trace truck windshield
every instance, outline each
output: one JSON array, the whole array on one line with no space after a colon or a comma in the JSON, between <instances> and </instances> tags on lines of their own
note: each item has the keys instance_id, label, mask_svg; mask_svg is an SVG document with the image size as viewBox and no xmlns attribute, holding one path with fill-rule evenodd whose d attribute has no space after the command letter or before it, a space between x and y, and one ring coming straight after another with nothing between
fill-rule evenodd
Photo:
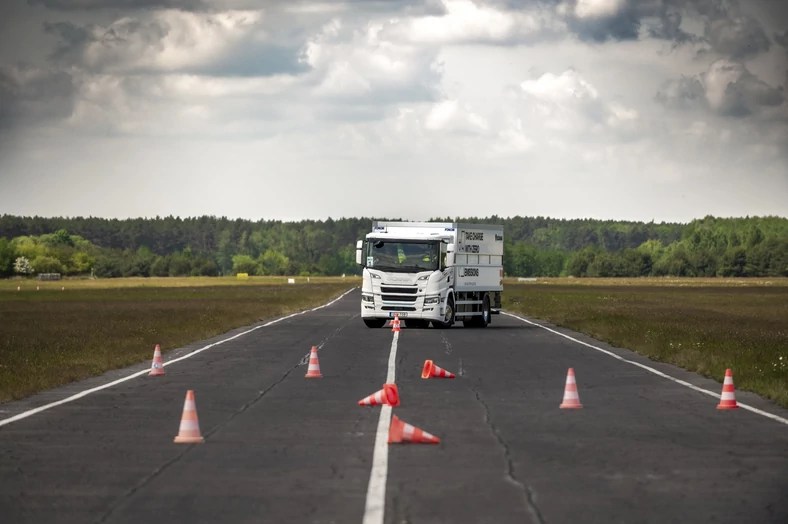
<instances>
[{"instance_id":1,"label":"truck windshield","mask_svg":"<svg viewBox=\"0 0 788 524\"><path fill-rule=\"evenodd\" d=\"M378 240L373 239L368 242L366 266L393 272L408 272L433 271L439 268L439 247L437 243Z\"/></svg>"}]
</instances>

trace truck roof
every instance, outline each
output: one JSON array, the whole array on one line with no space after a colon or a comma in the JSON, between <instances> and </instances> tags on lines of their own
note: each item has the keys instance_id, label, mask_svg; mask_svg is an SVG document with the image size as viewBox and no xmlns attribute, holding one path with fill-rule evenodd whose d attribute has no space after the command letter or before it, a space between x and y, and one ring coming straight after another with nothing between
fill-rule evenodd
<instances>
[{"instance_id":1,"label":"truck roof","mask_svg":"<svg viewBox=\"0 0 788 524\"><path fill-rule=\"evenodd\" d=\"M495 224L475 224L460 222L430 222L408 221L379 221L375 220L372 224L373 230L380 228L394 227L403 228L426 229L456 229L463 227L477 229L502 230L504 226Z\"/></svg>"}]
</instances>

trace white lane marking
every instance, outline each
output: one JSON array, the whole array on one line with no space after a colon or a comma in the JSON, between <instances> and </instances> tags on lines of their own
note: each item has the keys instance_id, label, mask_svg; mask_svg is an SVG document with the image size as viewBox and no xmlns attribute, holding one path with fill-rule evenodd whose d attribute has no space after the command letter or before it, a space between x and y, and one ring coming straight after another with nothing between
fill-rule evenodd
<instances>
[{"instance_id":1,"label":"white lane marking","mask_svg":"<svg viewBox=\"0 0 788 524\"><path fill-rule=\"evenodd\" d=\"M513 314L501 311L501 313L546 330L580 344L601 352L619 360L633 365L639 367L652 373L694 390L711 396L720 399L722 394L712 392L666 374L646 365L626 359L614 353L579 340L542 325ZM771 419L784 424L788 425L788 419L775 415L737 401L737 405L742 408Z\"/></svg>"},{"instance_id":2,"label":"white lane marking","mask_svg":"<svg viewBox=\"0 0 788 524\"><path fill-rule=\"evenodd\" d=\"M367 493L363 524L382 524L384 520L388 461L388 436L391 418L392 407L384 404L381 409L376 435L373 454L373 461ZM399 332L395 332L392 341L388 365L388 371L386 383L394 383L396 375L395 371L397 347Z\"/></svg>"},{"instance_id":3,"label":"white lane marking","mask_svg":"<svg viewBox=\"0 0 788 524\"><path fill-rule=\"evenodd\" d=\"M109 383L86 390L80 392L64 399L41 406L0 421L0 427L25 418L52 408L81 398L98 391L103 390L132 379L149 373L151 369L145 369ZM205 346L181 357L162 363L167 366L194 356L213 347L235 339L261 328L267 327L277 323L297 316L316 311L336 303L356 288L352 288L337 298L321 306L289 315L266 323L230 337Z\"/></svg>"}]
</instances>

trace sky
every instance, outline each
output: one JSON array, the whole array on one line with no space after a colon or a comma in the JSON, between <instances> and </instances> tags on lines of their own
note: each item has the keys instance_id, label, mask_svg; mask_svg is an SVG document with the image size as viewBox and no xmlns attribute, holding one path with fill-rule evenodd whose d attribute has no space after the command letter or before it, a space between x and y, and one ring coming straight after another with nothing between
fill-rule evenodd
<instances>
[{"instance_id":1,"label":"sky","mask_svg":"<svg viewBox=\"0 0 788 524\"><path fill-rule=\"evenodd\" d=\"M781 0L229 0L3 0L0 10L0 214L52 216L146 217L215 215L234 218L291 220L370 216L423 220L436 217L533 216L685 222L706 216L788 215L788 2Z\"/></svg>"}]
</instances>

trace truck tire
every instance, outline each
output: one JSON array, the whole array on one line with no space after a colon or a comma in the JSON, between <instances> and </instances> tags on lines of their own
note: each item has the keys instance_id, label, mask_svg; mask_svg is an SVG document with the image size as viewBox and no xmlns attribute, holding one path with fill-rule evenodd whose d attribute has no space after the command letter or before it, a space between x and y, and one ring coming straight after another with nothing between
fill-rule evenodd
<instances>
[{"instance_id":1,"label":"truck tire","mask_svg":"<svg viewBox=\"0 0 788 524\"><path fill-rule=\"evenodd\" d=\"M449 328L454 324L455 320L454 302L453 295L450 295L447 301L447 308L448 320L441 322L432 321L433 327L439 329L445 329Z\"/></svg>"},{"instance_id":2,"label":"truck tire","mask_svg":"<svg viewBox=\"0 0 788 524\"><path fill-rule=\"evenodd\" d=\"M479 315L471 317L466 321L464 321L464 326L470 328L483 328L490 324L491 320L491 311L489 294L485 294L482 301L482 315Z\"/></svg>"},{"instance_id":3,"label":"truck tire","mask_svg":"<svg viewBox=\"0 0 788 524\"><path fill-rule=\"evenodd\" d=\"M491 321L491 312L490 299L489 294L485 294L483 300L482 311L483 315L478 317L478 327L483 328L487 327Z\"/></svg>"},{"instance_id":4,"label":"truck tire","mask_svg":"<svg viewBox=\"0 0 788 524\"><path fill-rule=\"evenodd\" d=\"M366 318L362 320L368 328L382 328L386 323L387 319L373 318Z\"/></svg>"}]
</instances>

